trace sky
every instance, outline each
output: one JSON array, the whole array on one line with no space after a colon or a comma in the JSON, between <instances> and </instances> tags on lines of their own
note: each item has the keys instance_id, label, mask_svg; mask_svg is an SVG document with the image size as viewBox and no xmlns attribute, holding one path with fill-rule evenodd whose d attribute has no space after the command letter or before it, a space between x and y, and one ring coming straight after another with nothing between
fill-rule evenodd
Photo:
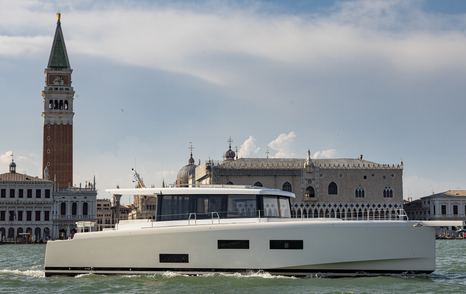
<instances>
[{"instance_id":1,"label":"sky","mask_svg":"<svg viewBox=\"0 0 466 294\"><path fill-rule=\"evenodd\" d=\"M55 12L62 12L62 27L73 74L73 85L76 92L74 103L74 181L77 186L96 177L100 198L109 197L104 188L133 186L131 168L137 168L147 185L161 185L162 181L173 184L177 172L189 159L189 141L193 144L195 161L221 160L231 138L241 157L306 157L308 148L314 158L355 158L363 153L365 159L381 163L404 163L404 198L417 198L450 189L466 189L466 1L299 1L37 1L33 0L17 1L0 0L0 171L6 172L13 152L18 172L41 176L43 123L42 119L44 76L56 23Z\"/></svg>"}]
</instances>

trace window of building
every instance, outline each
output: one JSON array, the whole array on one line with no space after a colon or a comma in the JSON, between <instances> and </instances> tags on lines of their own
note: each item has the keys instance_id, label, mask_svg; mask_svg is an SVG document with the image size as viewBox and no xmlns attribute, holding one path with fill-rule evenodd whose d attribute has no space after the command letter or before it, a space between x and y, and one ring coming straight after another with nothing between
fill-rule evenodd
<instances>
[{"instance_id":1,"label":"window of building","mask_svg":"<svg viewBox=\"0 0 466 294\"><path fill-rule=\"evenodd\" d=\"M42 195L41 190L41 189L36 189L36 198L41 198L41 193Z\"/></svg>"},{"instance_id":2,"label":"window of building","mask_svg":"<svg viewBox=\"0 0 466 294\"><path fill-rule=\"evenodd\" d=\"M23 198L24 194L24 190L23 189L19 189L18 192L18 196L19 198Z\"/></svg>"},{"instance_id":3,"label":"window of building","mask_svg":"<svg viewBox=\"0 0 466 294\"><path fill-rule=\"evenodd\" d=\"M336 183L335 182L331 182L328 187L328 194L331 195L337 195L338 193L338 188Z\"/></svg>"},{"instance_id":4,"label":"window of building","mask_svg":"<svg viewBox=\"0 0 466 294\"><path fill-rule=\"evenodd\" d=\"M4 211L0 211L0 221L5 221L6 216L6 212Z\"/></svg>"},{"instance_id":5,"label":"window of building","mask_svg":"<svg viewBox=\"0 0 466 294\"><path fill-rule=\"evenodd\" d=\"M458 206L457 205L453 205L453 213L454 215L458 215Z\"/></svg>"},{"instance_id":6,"label":"window of building","mask_svg":"<svg viewBox=\"0 0 466 294\"><path fill-rule=\"evenodd\" d=\"M85 216L89 215L88 214L88 203L86 202L84 202L82 208L82 214Z\"/></svg>"},{"instance_id":7,"label":"window of building","mask_svg":"<svg viewBox=\"0 0 466 294\"><path fill-rule=\"evenodd\" d=\"M27 189L27 198L32 198L32 189Z\"/></svg>"},{"instance_id":8,"label":"window of building","mask_svg":"<svg viewBox=\"0 0 466 294\"><path fill-rule=\"evenodd\" d=\"M72 204L72 214L73 216L77 215L77 204L78 203L74 202Z\"/></svg>"},{"instance_id":9,"label":"window of building","mask_svg":"<svg viewBox=\"0 0 466 294\"><path fill-rule=\"evenodd\" d=\"M41 219L41 211L35 211L35 221L40 221Z\"/></svg>"},{"instance_id":10,"label":"window of building","mask_svg":"<svg viewBox=\"0 0 466 294\"><path fill-rule=\"evenodd\" d=\"M256 187L263 187L262 183L258 181L253 185Z\"/></svg>"},{"instance_id":11,"label":"window of building","mask_svg":"<svg viewBox=\"0 0 466 294\"><path fill-rule=\"evenodd\" d=\"M23 211L19 211L17 212L18 214L18 221L23 221Z\"/></svg>"},{"instance_id":12,"label":"window of building","mask_svg":"<svg viewBox=\"0 0 466 294\"><path fill-rule=\"evenodd\" d=\"M437 214L436 213L436 208L434 204L433 209L433 215Z\"/></svg>"},{"instance_id":13,"label":"window of building","mask_svg":"<svg viewBox=\"0 0 466 294\"><path fill-rule=\"evenodd\" d=\"M9 221L14 221L15 219L15 211L11 210L10 212L9 210Z\"/></svg>"},{"instance_id":14,"label":"window of building","mask_svg":"<svg viewBox=\"0 0 466 294\"><path fill-rule=\"evenodd\" d=\"M50 211L44 211L44 221L49 221L50 219Z\"/></svg>"},{"instance_id":15,"label":"window of building","mask_svg":"<svg viewBox=\"0 0 466 294\"><path fill-rule=\"evenodd\" d=\"M10 198L15 198L15 189L10 189Z\"/></svg>"},{"instance_id":16,"label":"window of building","mask_svg":"<svg viewBox=\"0 0 466 294\"><path fill-rule=\"evenodd\" d=\"M6 189L1 189L0 192L0 196L1 198L5 198L6 196Z\"/></svg>"},{"instance_id":17,"label":"window of building","mask_svg":"<svg viewBox=\"0 0 466 294\"><path fill-rule=\"evenodd\" d=\"M442 215L446 215L447 213L446 209L446 205L441 205L441 213Z\"/></svg>"},{"instance_id":18,"label":"window of building","mask_svg":"<svg viewBox=\"0 0 466 294\"><path fill-rule=\"evenodd\" d=\"M65 214L66 216L66 203L64 202L62 202L60 206L60 215L64 216Z\"/></svg>"},{"instance_id":19,"label":"window of building","mask_svg":"<svg viewBox=\"0 0 466 294\"><path fill-rule=\"evenodd\" d=\"M218 240L218 249L249 249L249 240Z\"/></svg>"},{"instance_id":20,"label":"window of building","mask_svg":"<svg viewBox=\"0 0 466 294\"><path fill-rule=\"evenodd\" d=\"M385 187L383 191L383 197L386 198L393 198L393 191L391 187Z\"/></svg>"},{"instance_id":21,"label":"window of building","mask_svg":"<svg viewBox=\"0 0 466 294\"><path fill-rule=\"evenodd\" d=\"M32 221L32 211L26 211L26 221Z\"/></svg>"},{"instance_id":22,"label":"window of building","mask_svg":"<svg viewBox=\"0 0 466 294\"><path fill-rule=\"evenodd\" d=\"M285 182L282 186L282 190L285 191L292 192L292 186L289 182Z\"/></svg>"},{"instance_id":23,"label":"window of building","mask_svg":"<svg viewBox=\"0 0 466 294\"><path fill-rule=\"evenodd\" d=\"M315 191L313 187L312 186L308 186L306 189L305 197L312 198L316 197L315 196Z\"/></svg>"},{"instance_id":24,"label":"window of building","mask_svg":"<svg viewBox=\"0 0 466 294\"><path fill-rule=\"evenodd\" d=\"M50 189L46 189L45 192L45 198L50 198Z\"/></svg>"},{"instance_id":25,"label":"window of building","mask_svg":"<svg viewBox=\"0 0 466 294\"><path fill-rule=\"evenodd\" d=\"M358 187L357 189L356 187L355 193L355 197L358 198L364 198L365 196L365 192L363 188L362 187Z\"/></svg>"}]
</instances>

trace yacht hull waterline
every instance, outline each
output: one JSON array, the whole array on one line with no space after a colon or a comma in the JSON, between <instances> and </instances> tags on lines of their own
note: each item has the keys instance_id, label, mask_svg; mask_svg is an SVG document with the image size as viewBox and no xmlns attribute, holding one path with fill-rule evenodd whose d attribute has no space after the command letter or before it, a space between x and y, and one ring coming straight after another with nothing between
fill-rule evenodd
<instances>
[{"instance_id":1,"label":"yacht hull waterline","mask_svg":"<svg viewBox=\"0 0 466 294\"><path fill-rule=\"evenodd\" d=\"M273 221L259 220L255 223L202 224L181 226L148 227L137 230L124 230L77 234L74 239L49 242L46 249L45 268L46 276L62 274L73 275L88 273L109 274L150 274L167 271L174 271L189 274L216 272L229 272L262 271L283 275L300 275L314 273L356 274L385 273L431 273L435 268L435 229L429 226L416 226L417 222L403 221L345 221L324 219L304 221L297 220L283 221ZM249 249L219 249L218 244L219 240L249 240ZM302 241L302 249L270 249L270 243L275 240ZM173 262L160 261L160 255L182 256L184 259Z\"/></svg>"}]
</instances>

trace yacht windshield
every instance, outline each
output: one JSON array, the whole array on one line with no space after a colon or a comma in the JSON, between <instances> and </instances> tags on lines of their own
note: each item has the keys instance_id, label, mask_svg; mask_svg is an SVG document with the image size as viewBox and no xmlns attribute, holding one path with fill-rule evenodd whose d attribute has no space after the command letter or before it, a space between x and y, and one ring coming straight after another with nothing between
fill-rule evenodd
<instances>
[{"instance_id":1,"label":"yacht windshield","mask_svg":"<svg viewBox=\"0 0 466 294\"><path fill-rule=\"evenodd\" d=\"M257 213L257 201L255 195L249 195L245 196L241 195L235 196L237 195L230 195L228 198L228 216L226 216L230 218L239 217L255 217Z\"/></svg>"},{"instance_id":2,"label":"yacht windshield","mask_svg":"<svg viewBox=\"0 0 466 294\"><path fill-rule=\"evenodd\" d=\"M158 195L157 206L157 221L178 220L183 220L192 217L198 219L218 217L221 218L241 218L264 217L279 217L286 218L290 217L290 205L289 198L278 196L246 195Z\"/></svg>"}]
</instances>

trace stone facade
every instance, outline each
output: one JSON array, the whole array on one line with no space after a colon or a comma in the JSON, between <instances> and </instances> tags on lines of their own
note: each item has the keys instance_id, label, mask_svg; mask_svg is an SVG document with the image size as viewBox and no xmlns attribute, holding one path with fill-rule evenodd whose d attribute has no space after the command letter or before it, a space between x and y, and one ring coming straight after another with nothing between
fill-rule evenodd
<instances>
[{"instance_id":1,"label":"stone facade","mask_svg":"<svg viewBox=\"0 0 466 294\"><path fill-rule=\"evenodd\" d=\"M55 238L52 231L53 223L53 194L54 182L23 174L16 173L16 164L12 161L9 172L0 175L0 242L40 242Z\"/></svg>"},{"instance_id":2,"label":"stone facade","mask_svg":"<svg viewBox=\"0 0 466 294\"><path fill-rule=\"evenodd\" d=\"M403 164L381 164L365 160L361 157L354 159L311 159L267 158L237 158L231 148L225 154L225 160L220 162L208 161L197 166L194 173L195 177L185 185L194 186L218 184L225 185L251 185L282 189L296 193L296 198L292 204L294 215L300 217L335 217L358 218L393 218L401 213L403 202L402 178L403 174Z\"/></svg>"},{"instance_id":3,"label":"stone facade","mask_svg":"<svg viewBox=\"0 0 466 294\"><path fill-rule=\"evenodd\" d=\"M448 191L427 196L421 198L410 202L405 203L404 208L409 218L416 220L466 220L466 190L448 190Z\"/></svg>"},{"instance_id":4,"label":"stone facade","mask_svg":"<svg viewBox=\"0 0 466 294\"><path fill-rule=\"evenodd\" d=\"M106 229L115 227L112 221L112 208L111 210L112 205L110 199L97 199L97 230L100 231Z\"/></svg>"},{"instance_id":5,"label":"stone facade","mask_svg":"<svg viewBox=\"0 0 466 294\"><path fill-rule=\"evenodd\" d=\"M65 239L76 233L76 222L81 221L88 221L95 222L97 218L97 198L96 200L97 193L94 185L89 184L82 188L77 187L62 189L57 189L54 194L54 218L53 225L54 235L61 239Z\"/></svg>"}]
</instances>

